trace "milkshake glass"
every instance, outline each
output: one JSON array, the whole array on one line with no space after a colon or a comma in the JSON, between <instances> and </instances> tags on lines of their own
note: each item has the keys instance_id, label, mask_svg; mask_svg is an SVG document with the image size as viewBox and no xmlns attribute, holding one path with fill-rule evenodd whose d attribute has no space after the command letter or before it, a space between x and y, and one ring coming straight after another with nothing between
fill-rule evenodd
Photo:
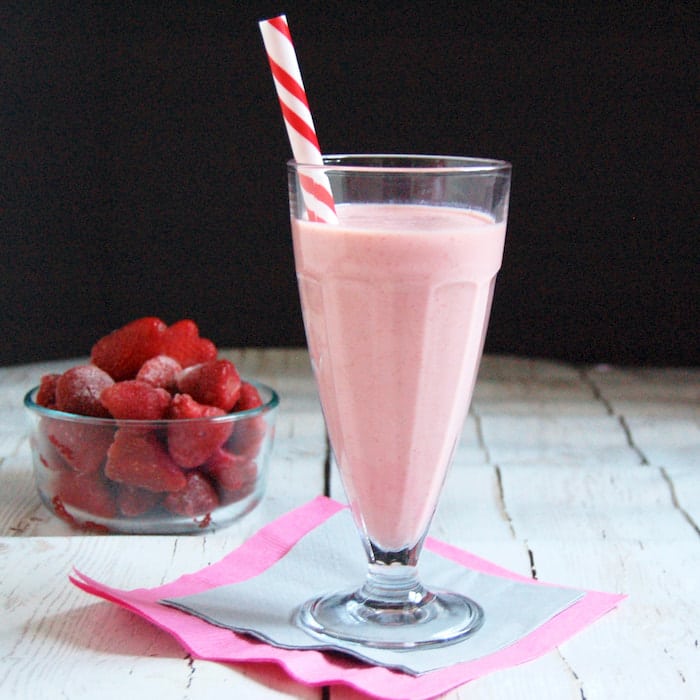
<instances>
[{"instance_id":1,"label":"milkshake glass","mask_svg":"<svg viewBox=\"0 0 700 700\"><path fill-rule=\"evenodd\" d=\"M418 559L468 410L482 352L496 277L503 254L510 184L510 164L502 161L438 156L350 155L325 157L323 166L289 162L289 197L295 261L309 351L335 461L368 558L368 575L360 588L321 595L307 602L299 612L298 623L316 636L339 638L383 648L406 648L455 642L476 631L484 620L479 603L453 593L425 588L418 575ZM315 221L307 212L302 184L326 176L332 192L338 222Z\"/></svg>"}]
</instances>

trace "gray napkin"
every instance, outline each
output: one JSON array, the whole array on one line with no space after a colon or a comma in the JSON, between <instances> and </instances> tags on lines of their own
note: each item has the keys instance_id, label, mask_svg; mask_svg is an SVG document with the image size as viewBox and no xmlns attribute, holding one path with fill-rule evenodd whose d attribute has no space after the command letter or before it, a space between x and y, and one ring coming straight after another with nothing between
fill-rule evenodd
<instances>
[{"instance_id":1,"label":"gray napkin","mask_svg":"<svg viewBox=\"0 0 700 700\"><path fill-rule=\"evenodd\" d=\"M464 594L479 603L484 610L485 622L475 634L459 642L439 647L402 650L382 650L340 640L324 641L310 635L294 624L296 612L301 604L317 594L359 587L366 573L366 557L348 510L342 510L305 536L281 559L261 574L243 582L213 588L201 593L165 599L160 602L195 615L217 626L248 634L276 646L289 649L315 649L339 651L375 665L381 665L415 675L484 657L516 642L579 600L585 591L527 583L474 571L425 549L422 554L419 568L422 580L428 588L441 588Z\"/></svg>"}]
</instances>

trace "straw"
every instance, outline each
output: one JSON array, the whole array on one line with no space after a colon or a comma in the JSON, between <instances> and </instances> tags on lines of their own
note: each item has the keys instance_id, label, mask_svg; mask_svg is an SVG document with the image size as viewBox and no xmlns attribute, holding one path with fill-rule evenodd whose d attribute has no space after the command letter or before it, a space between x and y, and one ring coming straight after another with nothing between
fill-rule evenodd
<instances>
[{"instance_id":1,"label":"straw","mask_svg":"<svg viewBox=\"0 0 700 700\"><path fill-rule=\"evenodd\" d=\"M291 36L285 14L271 19L260 21L259 24L273 77L294 159L299 163L317 165L323 165L323 161ZM323 170L313 170L309 176L300 173L299 177L309 220L331 223L337 222L334 203L329 182Z\"/></svg>"}]
</instances>

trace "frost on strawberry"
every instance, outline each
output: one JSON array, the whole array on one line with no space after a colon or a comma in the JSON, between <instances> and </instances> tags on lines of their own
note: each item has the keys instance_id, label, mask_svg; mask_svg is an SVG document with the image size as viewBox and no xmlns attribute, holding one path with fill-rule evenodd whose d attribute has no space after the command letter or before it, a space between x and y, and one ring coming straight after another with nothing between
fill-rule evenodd
<instances>
[{"instance_id":1,"label":"frost on strawberry","mask_svg":"<svg viewBox=\"0 0 700 700\"><path fill-rule=\"evenodd\" d=\"M100 398L103 405L115 419L125 419L156 420L164 417L169 407L171 398L170 393L166 390L152 385L144 381L136 379L113 383L102 391Z\"/></svg>"},{"instance_id":2,"label":"frost on strawberry","mask_svg":"<svg viewBox=\"0 0 700 700\"><path fill-rule=\"evenodd\" d=\"M242 489L257 478L257 466L246 457L234 454L224 449L218 449L202 467L210 477L221 487L229 491L237 491Z\"/></svg>"},{"instance_id":3,"label":"frost on strawberry","mask_svg":"<svg viewBox=\"0 0 700 700\"><path fill-rule=\"evenodd\" d=\"M116 381L134 378L145 361L162 353L164 336L167 326L163 321L155 317L145 317L135 320L101 338L96 342L91 351L91 362L105 371Z\"/></svg>"},{"instance_id":4,"label":"frost on strawberry","mask_svg":"<svg viewBox=\"0 0 700 700\"><path fill-rule=\"evenodd\" d=\"M165 389L171 393L176 392L176 377L183 369L180 363L175 359L167 355L161 354L147 360L143 364L136 375L136 379L149 383L153 386Z\"/></svg>"},{"instance_id":5,"label":"frost on strawberry","mask_svg":"<svg viewBox=\"0 0 700 700\"><path fill-rule=\"evenodd\" d=\"M109 417L109 413L100 401L100 396L103 390L115 382L110 375L95 365L88 364L74 367L68 370L56 379L55 392L55 408L60 411L95 417Z\"/></svg>"},{"instance_id":6,"label":"frost on strawberry","mask_svg":"<svg viewBox=\"0 0 700 700\"><path fill-rule=\"evenodd\" d=\"M244 456L234 454L224 449L218 449L202 468L218 487L222 503L226 504L240 500L254 491L257 483L258 471L256 463Z\"/></svg>"},{"instance_id":7,"label":"frost on strawberry","mask_svg":"<svg viewBox=\"0 0 700 700\"><path fill-rule=\"evenodd\" d=\"M54 506L58 503L71 506L91 515L106 518L114 518L117 513L116 504L110 488L100 473L81 474L67 470L65 470L56 474L51 489L54 496Z\"/></svg>"},{"instance_id":8,"label":"frost on strawberry","mask_svg":"<svg viewBox=\"0 0 700 700\"><path fill-rule=\"evenodd\" d=\"M177 377L177 383L178 389L181 393L190 395L198 403L217 407L226 412L231 411L239 400L241 389L241 379L235 366L231 361L223 359L193 365L183 370Z\"/></svg>"},{"instance_id":9,"label":"frost on strawberry","mask_svg":"<svg viewBox=\"0 0 700 700\"><path fill-rule=\"evenodd\" d=\"M137 517L146 514L158 505L162 498L162 494L133 486L123 484L119 486L116 498L116 503L118 511L125 517Z\"/></svg>"},{"instance_id":10,"label":"frost on strawberry","mask_svg":"<svg viewBox=\"0 0 700 700\"><path fill-rule=\"evenodd\" d=\"M113 442L108 451L104 474L111 480L155 492L170 492L177 491L186 485L186 480L182 471L170 456L155 434L146 430L122 427L117 431Z\"/></svg>"},{"instance_id":11,"label":"frost on strawberry","mask_svg":"<svg viewBox=\"0 0 700 700\"><path fill-rule=\"evenodd\" d=\"M39 422L37 429L30 437L31 446L33 451L38 457L40 463L47 469L51 471L59 471L70 468L56 447L49 438L49 432L52 419L44 417L42 417Z\"/></svg>"},{"instance_id":12,"label":"frost on strawberry","mask_svg":"<svg viewBox=\"0 0 700 700\"><path fill-rule=\"evenodd\" d=\"M187 475L187 483L185 487L176 493L168 494L163 501L166 509L176 514L189 517L194 517L211 513L219 506L219 499L215 489L206 477L197 471L193 471Z\"/></svg>"},{"instance_id":13,"label":"frost on strawberry","mask_svg":"<svg viewBox=\"0 0 700 700\"><path fill-rule=\"evenodd\" d=\"M231 434L233 427L229 421L223 422L196 420L202 418L213 418L226 415L223 410L214 406L200 404L187 394L176 394L172 399L167 417L175 420L168 425L167 432L168 451L175 462L183 468L193 468L202 464L220 447L227 441Z\"/></svg>"},{"instance_id":14,"label":"frost on strawberry","mask_svg":"<svg viewBox=\"0 0 700 700\"><path fill-rule=\"evenodd\" d=\"M229 449L234 453L251 459L258 455L266 436L268 428L265 418L261 415L256 415L236 423L233 435L229 443Z\"/></svg>"},{"instance_id":15,"label":"frost on strawberry","mask_svg":"<svg viewBox=\"0 0 700 700\"><path fill-rule=\"evenodd\" d=\"M77 421L68 421L49 418L44 418L40 426L40 431L73 470L80 473L93 473L98 471L106 458L107 451L111 444L114 434L114 429L107 425L95 425Z\"/></svg>"}]
</instances>

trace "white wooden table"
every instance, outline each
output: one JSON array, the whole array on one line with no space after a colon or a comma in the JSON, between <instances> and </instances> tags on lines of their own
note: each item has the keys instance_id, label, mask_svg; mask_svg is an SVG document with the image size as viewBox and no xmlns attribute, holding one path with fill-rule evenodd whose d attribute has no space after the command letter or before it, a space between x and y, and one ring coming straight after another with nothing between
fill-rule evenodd
<instances>
[{"instance_id":1,"label":"white wooden table","mask_svg":"<svg viewBox=\"0 0 700 700\"><path fill-rule=\"evenodd\" d=\"M449 694L450 699L478 699L675 700L700 698L700 370L581 368L551 362L487 356L483 362L474 402L431 534L513 570L550 582L630 595L621 606L549 654L533 662L479 679ZM65 369L77 360L0 368L0 699L106 699L300 698L341 700L359 695L344 688L309 688L296 684L273 666L239 666L192 660L172 638L132 614L80 591L67 581L73 566L118 589L155 586L218 560L269 521L322 493L343 499L336 473L327 474L326 437L306 354L299 350L232 350L229 354L244 375L268 382L279 390L282 400L267 497L253 513L227 529L212 534L174 537L99 536L73 532L41 506L32 481L21 398L44 372Z\"/></svg>"}]
</instances>

